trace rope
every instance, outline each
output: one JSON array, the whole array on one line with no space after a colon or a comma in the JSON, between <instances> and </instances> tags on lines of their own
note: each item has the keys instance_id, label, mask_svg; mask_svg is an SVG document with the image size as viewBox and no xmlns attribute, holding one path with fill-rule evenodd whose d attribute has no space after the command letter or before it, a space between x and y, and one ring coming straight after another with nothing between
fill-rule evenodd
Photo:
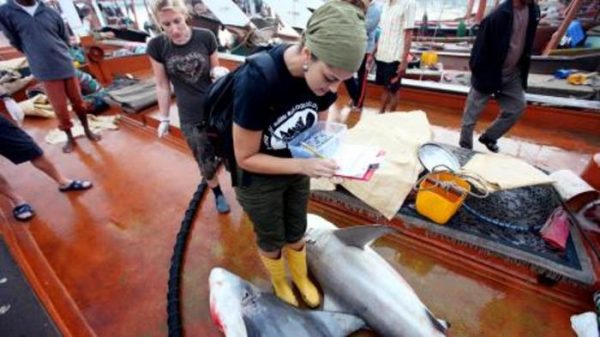
<instances>
[{"instance_id":1,"label":"rope","mask_svg":"<svg viewBox=\"0 0 600 337\"><path fill-rule=\"evenodd\" d=\"M470 183L475 189L482 192L481 194L477 194L469 191L468 195L478 198L485 198L489 196L490 192L488 185L495 185L484 178L477 174L476 173L462 170L454 173L459 177L463 179Z\"/></svg>"},{"instance_id":2,"label":"rope","mask_svg":"<svg viewBox=\"0 0 600 337\"><path fill-rule=\"evenodd\" d=\"M201 201L202 196L207 188L207 183L204 179L198 186L196 191L190 201L181 224L180 230L176 237L176 241L171 259L171 266L169 272L167 299L167 311L168 337L181 337L183 334L181 318L180 297L180 287L181 275L183 264L183 259L186 249L187 241L194 218Z\"/></svg>"},{"instance_id":3,"label":"rope","mask_svg":"<svg viewBox=\"0 0 600 337\"><path fill-rule=\"evenodd\" d=\"M470 196L477 198L484 198L488 197L490 193L489 189L486 185L486 180L480 176L472 172L462 171L454 172L449 168L444 165L438 165L433 168L433 172L426 174L417 181L413 188L415 191L422 190L433 190L439 188L449 191L458 195L468 194ZM429 177L434 173L440 172L439 168L448 172L469 183L473 186L475 190L480 191L480 193L476 193L464 188L456 183L449 181L443 181ZM426 180L432 184L431 187L423 188L420 187L422 181Z\"/></svg>"},{"instance_id":4,"label":"rope","mask_svg":"<svg viewBox=\"0 0 600 337\"><path fill-rule=\"evenodd\" d=\"M250 40L254 34L256 30L256 28L252 26L244 36L240 42L239 43L239 44L229 50L229 53L232 53L243 47L251 48L255 47L251 42Z\"/></svg>"},{"instance_id":5,"label":"rope","mask_svg":"<svg viewBox=\"0 0 600 337\"><path fill-rule=\"evenodd\" d=\"M425 190L442 189L460 196L467 194L473 197L482 199L488 197L490 192L486 185L487 181L482 177L471 172L461 171L457 172L453 172L442 166L444 168L451 174L470 183L476 190L481 191L481 193L475 193L468 189L466 189L452 181L443 181L429 177L433 174L440 171L435 170L441 166L437 166L433 168L433 172L428 173L419 179L413 188L417 190ZM487 216L468 206L466 202L463 202L462 207L468 212L479 219L495 226L508 229L519 232L528 232L534 230L502 221L498 219ZM424 180L431 183L431 187L423 188L419 187Z\"/></svg>"}]
</instances>

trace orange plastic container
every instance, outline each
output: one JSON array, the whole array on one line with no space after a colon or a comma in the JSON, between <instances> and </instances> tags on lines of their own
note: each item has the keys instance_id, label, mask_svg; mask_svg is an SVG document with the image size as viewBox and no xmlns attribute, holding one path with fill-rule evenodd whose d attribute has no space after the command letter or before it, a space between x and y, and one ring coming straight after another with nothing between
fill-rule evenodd
<instances>
[{"instance_id":1,"label":"orange plastic container","mask_svg":"<svg viewBox=\"0 0 600 337\"><path fill-rule=\"evenodd\" d=\"M471 188L468 182L447 171L429 173L427 178L422 180L419 186L416 199L416 210L422 215L439 224L445 224L456 212L459 209ZM435 182L442 182L445 187Z\"/></svg>"}]
</instances>

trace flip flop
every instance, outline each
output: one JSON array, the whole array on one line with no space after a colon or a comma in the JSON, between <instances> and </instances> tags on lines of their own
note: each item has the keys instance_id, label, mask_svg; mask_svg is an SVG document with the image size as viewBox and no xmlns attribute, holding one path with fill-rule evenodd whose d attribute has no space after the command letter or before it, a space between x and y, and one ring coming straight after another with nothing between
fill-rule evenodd
<instances>
[{"instance_id":1,"label":"flip flop","mask_svg":"<svg viewBox=\"0 0 600 337\"><path fill-rule=\"evenodd\" d=\"M92 187L93 185L90 181L84 180L72 180L68 185L59 187L59 191L64 192L75 191L79 191L86 190Z\"/></svg>"},{"instance_id":2,"label":"flip flop","mask_svg":"<svg viewBox=\"0 0 600 337\"><path fill-rule=\"evenodd\" d=\"M12 212L16 220L21 221L27 221L34 217L35 213L32 207L28 203L24 203L15 207Z\"/></svg>"}]
</instances>

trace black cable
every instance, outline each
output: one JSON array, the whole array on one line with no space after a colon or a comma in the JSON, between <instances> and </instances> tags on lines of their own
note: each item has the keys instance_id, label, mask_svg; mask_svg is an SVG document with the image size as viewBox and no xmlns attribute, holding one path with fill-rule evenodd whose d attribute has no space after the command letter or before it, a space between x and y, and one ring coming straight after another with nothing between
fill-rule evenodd
<instances>
[{"instance_id":1,"label":"black cable","mask_svg":"<svg viewBox=\"0 0 600 337\"><path fill-rule=\"evenodd\" d=\"M183 336L180 302L180 289L181 273L183 265L183 259L186 249L187 240L189 235L191 226L203 195L207 187L207 183L204 179L198 186L196 191L190 201L181 224L181 228L176 238L176 242L173 251L169 273L167 300L167 318L169 337L179 337Z\"/></svg>"}]
</instances>

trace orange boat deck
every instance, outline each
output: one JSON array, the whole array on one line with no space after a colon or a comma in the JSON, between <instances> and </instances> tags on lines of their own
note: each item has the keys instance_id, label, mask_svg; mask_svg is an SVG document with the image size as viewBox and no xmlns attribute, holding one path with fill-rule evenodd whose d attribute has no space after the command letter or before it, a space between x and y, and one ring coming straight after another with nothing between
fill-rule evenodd
<instances>
[{"instance_id":1,"label":"orange boat deck","mask_svg":"<svg viewBox=\"0 0 600 337\"><path fill-rule=\"evenodd\" d=\"M124 118L118 132L105 131L101 142L95 144L81 139L74 154L62 154L59 146L46 145L43 140L56 121L32 119L26 121L25 128L37 141L59 168L70 176L94 180L95 187L89 191L73 194L60 194L53 183L30 165L14 166L6 160L0 160L0 168L11 183L35 208L37 216L27 224L14 221L10 214L11 207L4 199L0 200L2 233L33 287L65 336L167 336L166 299L168 272L174 243L184 211L201 178L195 163L182 140L174 135L160 141L155 134L155 108L143 114ZM503 278L485 274L487 269L478 269L476 261L462 266L429 250L412 237L402 240L382 239L376 243L376 250L397 268L434 313L452 323L452 336L545 336L574 336L568 317L592 307L591 299L576 300L570 304L545 295L553 290L541 285L512 281L509 273ZM225 267L265 289L269 289L269 283L255 250L253 231L235 200L227 172L221 171L220 176L224 192L232 205L232 213L219 216L214 209L212 194L207 194L195 220L188 245L182 282L182 306L184 330L188 336L220 336L209 316L207 279L210 269L215 266ZM526 119L517 125L506 139L500 140L501 152L515 155L549 170L568 168L580 174L593 153L600 150L599 134L544 128ZM457 144L460 109L404 100L399 109L404 111L419 109L426 111L437 141ZM360 219L349 220L313 202L310 208L344 226ZM355 123L359 115L351 114L349 124ZM359 332L357 336L373 336L372 332ZM377 102L371 99L367 105L373 109Z\"/></svg>"}]
</instances>

